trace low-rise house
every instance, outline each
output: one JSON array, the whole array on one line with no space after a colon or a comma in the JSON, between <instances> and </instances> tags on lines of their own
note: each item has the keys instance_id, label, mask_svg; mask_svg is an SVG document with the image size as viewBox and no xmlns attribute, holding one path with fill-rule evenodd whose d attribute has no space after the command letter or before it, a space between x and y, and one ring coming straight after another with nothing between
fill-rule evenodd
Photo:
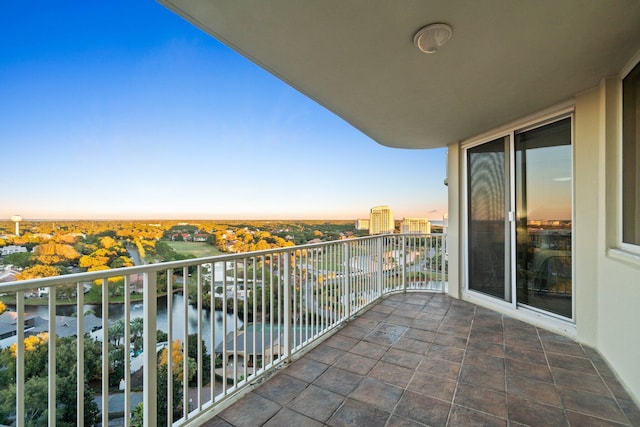
<instances>
[{"instance_id":1,"label":"low-rise house","mask_svg":"<svg viewBox=\"0 0 640 427\"><path fill-rule=\"evenodd\" d=\"M13 245L8 245L1 248L0 249L0 255L4 256L16 253L23 253L28 252L27 248L23 246Z\"/></svg>"}]
</instances>

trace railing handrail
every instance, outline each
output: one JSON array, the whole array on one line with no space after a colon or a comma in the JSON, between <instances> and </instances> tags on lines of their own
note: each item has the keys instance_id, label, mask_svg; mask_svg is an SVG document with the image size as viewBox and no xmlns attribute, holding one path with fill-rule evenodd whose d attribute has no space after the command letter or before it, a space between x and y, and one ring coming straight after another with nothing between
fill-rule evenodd
<instances>
[{"instance_id":1,"label":"railing handrail","mask_svg":"<svg viewBox=\"0 0 640 427\"><path fill-rule=\"evenodd\" d=\"M101 305L109 305L111 296L107 286L109 278L123 278L125 313L123 341L131 344L131 275L141 275L143 280L143 348L157 351L143 351L143 412L145 425L155 425L161 411L169 420L174 414L174 403L181 405L182 417L175 421L180 425L190 423L221 402L234 396L253 382L302 352L311 344L347 322L386 294L417 290L443 292L446 285L446 234L386 234L257 251L220 255L12 282L0 285L0 293L15 293L17 314L16 336L18 344L24 343L26 327L24 310L26 291L36 288L49 288L49 313L56 312L56 286L74 284L77 297L76 307L79 313L84 305L84 283L101 281ZM181 402L175 401L170 393L167 397L166 414L160 410L157 394L159 361L156 342L158 311L158 279L161 272L166 272L166 289L181 291L184 299L178 314L173 314L172 298L166 298L167 333L166 390L174 390L174 381L183 381ZM109 340L111 335L108 311L102 310L102 424L109 422L109 380L119 378L110 374ZM209 303L209 310L218 310L217 303L234 317L231 326L222 316L222 337L216 334L213 321L209 325L210 333L205 344L210 351L209 360L210 377L204 379L203 302ZM77 315L77 401L76 422L82 424L84 416L84 343L91 340L83 333L84 315ZM197 306L196 355L197 372L196 401L192 404L189 398L189 365L186 361L189 345L194 343L189 330L189 305ZM16 417L25 418L25 399L24 376L25 352L22 345L18 345L16 371ZM49 423L55 423L57 409L55 396L56 378L56 348L54 339L49 347ZM222 390L214 390L217 377L216 339L222 342ZM131 390L131 355L126 350L124 358L125 393ZM242 327L251 323L261 325L260 349L257 345L256 329ZM172 334L174 317L182 320L183 331ZM203 381L210 382L209 400L203 404ZM173 355L173 341L182 341L182 356ZM56 318L49 315L49 331L56 335ZM171 270L184 277L176 289ZM178 363L182 363L180 380L173 376ZM221 294L214 292L213 287L221 284L224 290ZM123 412L131 414L129 399ZM265 343L267 324L270 336L269 344ZM195 293L187 296L195 279ZM189 267L197 267L191 280ZM207 293L203 289L205 282L210 286ZM226 342L228 334L232 334L230 345ZM132 420L125 418L125 426L129 426ZM260 291L262 306L256 297ZM238 316L242 302L242 320Z\"/></svg>"},{"instance_id":2,"label":"railing handrail","mask_svg":"<svg viewBox=\"0 0 640 427\"><path fill-rule=\"evenodd\" d=\"M29 290L40 287L44 288L71 283L90 282L115 277L155 272L171 269L195 266L208 263L230 261L244 259L248 256L258 256L311 249L339 244L355 243L384 237L409 236L415 237L442 236L447 236L439 233L421 234L412 233L408 234L384 234L324 242L271 249L238 253L217 255L176 261L171 261L128 267L122 267L113 269L88 272L74 273L55 276L0 283L0 293Z\"/></svg>"}]
</instances>

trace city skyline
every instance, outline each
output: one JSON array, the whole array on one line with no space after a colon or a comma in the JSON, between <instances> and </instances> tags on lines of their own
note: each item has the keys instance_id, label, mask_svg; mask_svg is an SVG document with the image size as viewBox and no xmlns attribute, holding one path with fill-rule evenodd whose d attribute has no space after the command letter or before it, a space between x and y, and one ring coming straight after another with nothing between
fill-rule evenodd
<instances>
[{"instance_id":1,"label":"city skyline","mask_svg":"<svg viewBox=\"0 0 640 427\"><path fill-rule=\"evenodd\" d=\"M73 1L50 6L31 7L19 2L8 4L0 20L0 114L3 118L0 135L4 158L2 176L6 183L0 196L0 219L20 214L27 220L196 219L356 219L375 205L390 205L398 217L442 218L447 208L445 150L402 150L381 146L330 112L154 2L128 2L88 3Z\"/></svg>"}]
</instances>

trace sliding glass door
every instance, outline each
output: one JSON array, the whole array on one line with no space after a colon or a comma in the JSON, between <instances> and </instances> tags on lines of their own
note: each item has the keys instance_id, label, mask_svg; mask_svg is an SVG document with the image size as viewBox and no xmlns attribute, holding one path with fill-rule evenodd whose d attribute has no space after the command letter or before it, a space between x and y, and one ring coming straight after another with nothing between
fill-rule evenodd
<instances>
[{"instance_id":1,"label":"sliding glass door","mask_svg":"<svg viewBox=\"0 0 640 427\"><path fill-rule=\"evenodd\" d=\"M467 226L468 268L467 281L469 290L492 296L513 304L572 318L572 180L571 117L535 127L514 131L500 138L466 149L467 187Z\"/></svg>"},{"instance_id":2,"label":"sliding glass door","mask_svg":"<svg viewBox=\"0 0 640 427\"><path fill-rule=\"evenodd\" d=\"M571 147L571 122L569 117L560 121L527 131L516 133L515 138L516 232L516 264L517 302L522 304L571 318L572 314L572 190Z\"/></svg>"},{"instance_id":3,"label":"sliding glass door","mask_svg":"<svg viewBox=\"0 0 640 427\"><path fill-rule=\"evenodd\" d=\"M508 250L509 244L506 219L507 202L506 161L508 138L502 138L471 148L467 151L468 175L468 192L469 268L469 288L487 294L510 301L510 288L508 280Z\"/></svg>"}]
</instances>

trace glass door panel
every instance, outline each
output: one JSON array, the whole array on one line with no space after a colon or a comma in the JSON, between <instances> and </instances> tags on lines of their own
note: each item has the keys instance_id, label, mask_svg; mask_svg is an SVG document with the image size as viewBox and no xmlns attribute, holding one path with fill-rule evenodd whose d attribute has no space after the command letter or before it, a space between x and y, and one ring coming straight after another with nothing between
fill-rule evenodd
<instances>
[{"instance_id":1,"label":"glass door panel","mask_svg":"<svg viewBox=\"0 0 640 427\"><path fill-rule=\"evenodd\" d=\"M508 195L506 181L506 137L467 149L468 227L469 238L468 251L468 288L506 300L511 301L507 270L509 241L505 213L507 209L505 193Z\"/></svg>"},{"instance_id":2,"label":"glass door panel","mask_svg":"<svg viewBox=\"0 0 640 427\"><path fill-rule=\"evenodd\" d=\"M516 231L516 277L517 303L526 305L571 318L572 313L572 194L571 143L571 119L567 118L538 128L516 134L514 139L515 159Z\"/></svg>"}]
</instances>

